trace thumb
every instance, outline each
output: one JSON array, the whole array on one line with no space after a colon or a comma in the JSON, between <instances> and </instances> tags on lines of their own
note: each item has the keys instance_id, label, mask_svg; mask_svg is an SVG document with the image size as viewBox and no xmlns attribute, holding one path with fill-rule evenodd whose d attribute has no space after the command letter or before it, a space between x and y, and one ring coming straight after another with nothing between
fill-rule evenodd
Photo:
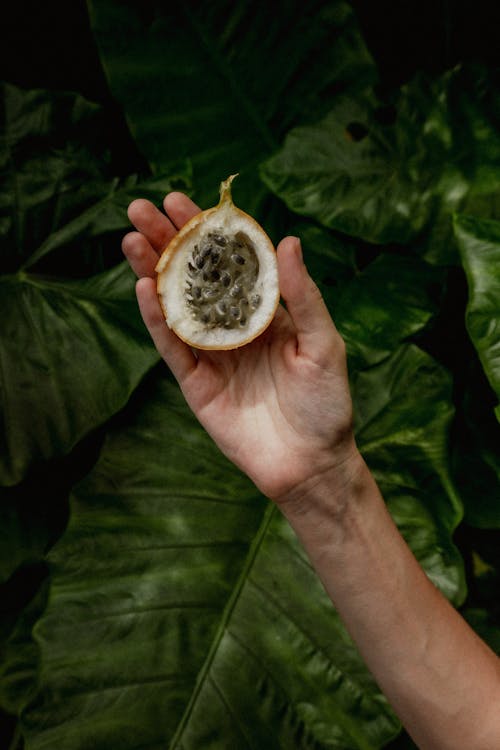
<instances>
[{"instance_id":1,"label":"thumb","mask_svg":"<svg viewBox=\"0 0 500 750\"><path fill-rule=\"evenodd\" d=\"M318 287L309 274L303 261L302 250L300 240L296 237L287 237L279 243L277 248L278 268L281 294L286 304L287 310L295 327L298 341L299 353L307 356L316 361L322 360L331 354L332 345L339 345L343 349L343 342L334 324Z\"/></svg>"}]
</instances>

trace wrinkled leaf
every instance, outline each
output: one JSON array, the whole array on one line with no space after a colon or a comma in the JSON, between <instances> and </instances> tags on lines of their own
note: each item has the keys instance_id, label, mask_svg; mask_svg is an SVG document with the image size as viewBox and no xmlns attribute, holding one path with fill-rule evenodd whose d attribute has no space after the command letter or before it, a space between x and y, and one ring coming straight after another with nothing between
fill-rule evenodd
<instances>
[{"instance_id":1,"label":"wrinkled leaf","mask_svg":"<svg viewBox=\"0 0 500 750\"><path fill-rule=\"evenodd\" d=\"M158 204L166 193L183 187L186 192L187 184L182 176L170 178L162 177L139 182L137 176L133 175L122 184L116 179L108 186L102 186L107 188L107 194L100 200L77 216L67 224L50 234L25 262L22 266L23 270L31 267L54 250L67 247L72 243L78 242L83 236L86 240L96 237L131 228L127 218L127 207L135 199L140 197Z\"/></svg>"},{"instance_id":2,"label":"wrinkled leaf","mask_svg":"<svg viewBox=\"0 0 500 750\"><path fill-rule=\"evenodd\" d=\"M179 180L162 176L139 183L135 175L121 181L109 175L106 147L99 135L101 109L75 94L37 90L28 92L10 85L2 86L4 130L0 153L4 187L0 190L2 274L0 278L0 304L4 330L0 345L0 482L9 486L22 480L30 467L67 452L83 437L123 406L144 373L157 359L137 311L132 273L119 266L93 278L75 280L68 277L87 275L89 268L101 265L95 260L88 265L84 257L93 240L111 238L107 249L113 251L103 264L107 269L119 256L119 234L130 226L125 207L138 194L158 200Z\"/></svg>"},{"instance_id":3,"label":"wrinkled leaf","mask_svg":"<svg viewBox=\"0 0 500 750\"><path fill-rule=\"evenodd\" d=\"M22 715L28 750L65 742L66 748L160 746L191 748L222 747L296 747L379 748L397 732L398 724L362 663L288 524L220 454L193 418L174 384L149 379L144 388L150 396L139 411L131 405L109 437L97 466L74 491L69 528L50 554L52 583L47 611L34 630L41 651L39 696ZM461 561L450 539L461 511L448 485L444 446L451 412L448 375L429 357L414 347L405 347L392 358L358 376L354 386L358 415L358 440L381 485L398 524L433 581L455 602L464 598ZM414 390L427 395L416 415ZM386 460L394 452L398 463Z\"/></svg>"},{"instance_id":4,"label":"wrinkled leaf","mask_svg":"<svg viewBox=\"0 0 500 750\"><path fill-rule=\"evenodd\" d=\"M333 306L334 320L346 343L350 370L375 364L391 354L401 342L423 329L439 309L439 300L443 277L441 272L416 258L383 253L353 278L341 291L338 299Z\"/></svg>"},{"instance_id":5,"label":"wrinkled leaf","mask_svg":"<svg viewBox=\"0 0 500 750\"><path fill-rule=\"evenodd\" d=\"M25 273L2 277L0 281L2 318L4 334L0 343L2 428L0 436L0 476L3 484L14 484L20 480L31 464L65 453L90 430L101 424L122 407L144 374L159 357L150 343L139 315L135 299L133 273L123 264L87 280L51 280Z\"/></svg>"},{"instance_id":6,"label":"wrinkled leaf","mask_svg":"<svg viewBox=\"0 0 500 750\"><path fill-rule=\"evenodd\" d=\"M380 364L354 376L353 381L357 442L404 537L433 582L456 604L461 604L465 594L465 583L460 554L450 539L462 516L463 511L450 477L448 447L450 424L454 414L451 377L447 371L428 355L413 345L405 345Z\"/></svg>"},{"instance_id":7,"label":"wrinkled leaf","mask_svg":"<svg viewBox=\"0 0 500 750\"><path fill-rule=\"evenodd\" d=\"M150 396L139 412L140 397L118 421L93 472L74 489L70 527L49 555L52 577L48 607L33 631L41 651L39 696L22 714L27 750L64 744L64 748L122 748L178 746L191 747L306 747L314 740L336 748L377 748L393 735L399 726L352 645L288 525L241 474L224 459L190 413L175 385L149 379L144 389Z\"/></svg>"},{"instance_id":8,"label":"wrinkled leaf","mask_svg":"<svg viewBox=\"0 0 500 750\"><path fill-rule=\"evenodd\" d=\"M2 618L0 624L0 708L13 715L18 715L36 691L37 680L38 648L32 637L32 628L43 612L46 605L48 586L46 566L37 564L20 568L8 583L1 586L0 590Z\"/></svg>"},{"instance_id":9,"label":"wrinkled leaf","mask_svg":"<svg viewBox=\"0 0 500 750\"><path fill-rule=\"evenodd\" d=\"M359 32L353 12L348 3L338 0L327 4L314 0L305 14L303 3L289 0L274 6L272 14L256 12L255 6L221 0L209 3L125 3L114 0L93 0L89 3L92 27L113 94L122 105L137 143L155 171L170 171L186 159L192 166L196 200L203 206L214 205L220 180L235 172L242 172L240 202L249 213L257 214L265 194L256 174L258 163L272 152L288 129L298 122L323 112L330 89L362 88L376 76L373 63Z\"/></svg>"},{"instance_id":10,"label":"wrinkled leaf","mask_svg":"<svg viewBox=\"0 0 500 750\"><path fill-rule=\"evenodd\" d=\"M466 312L466 324L471 339L477 351L487 377L499 400L500 398L500 222L482 220L471 216L459 215L455 217L454 227L463 264L467 276L469 296ZM497 417L500 422L500 405L496 406Z\"/></svg>"},{"instance_id":11,"label":"wrinkled leaf","mask_svg":"<svg viewBox=\"0 0 500 750\"><path fill-rule=\"evenodd\" d=\"M358 267L355 244L323 228L303 223L293 226L293 233L301 237L305 262L310 273L317 283L338 329L346 342L351 372L375 364L388 356L403 342L426 328L438 312L442 300L445 277L443 271L415 257L383 252L362 269Z\"/></svg>"},{"instance_id":12,"label":"wrinkled leaf","mask_svg":"<svg viewBox=\"0 0 500 750\"><path fill-rule=\"evenodd\" d=\"M500 194L496 177L500 160L499 112L496 100L490 101L496 91L484 72L454 70L433 82L420 77L403 87L394 107L394 122L384 123L386 117L374 97L340 97L327 116L316 124L293 129L288 135L282 148L262 166L261 173L266 184L295 212L312 217L327 226L375 243L407 243L425 230L430 230L426 247L427 256L434 262L449 262L452 258L450 214L459 207L472 206L482 215L489 216L500 207Z\"/></svg>"},{"instance_id":13,"label":"wrinkled leaf","mask_svg":"<svg viewBox=\"0 0 500 750\"><path fill-rule=\"evenodd\" d=\"M0 253L3 274L14 271L55 231L99 200L109 191L111 182L105 145L99 140L102 129L102 111L100 107L73 93L38 90L27 91L4 83L0 89L2 100L2 135L0 143L0 168L2 178L0 192Z\"/></svg>"}]
</instances>

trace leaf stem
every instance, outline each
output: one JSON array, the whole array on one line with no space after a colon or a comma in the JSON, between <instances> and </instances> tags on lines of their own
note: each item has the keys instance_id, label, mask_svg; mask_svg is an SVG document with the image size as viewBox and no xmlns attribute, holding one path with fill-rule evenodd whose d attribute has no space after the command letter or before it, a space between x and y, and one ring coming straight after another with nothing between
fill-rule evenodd
<instances>
[{"instance_id":1,"label":"leaf stem","mask_svg":"<svg viewBox=\"0 0 500 750\"><path fill-rule=\"evenodd\" d=\"M277 510L275 505L269 502L257 533L251 545L243 568L224 610L216 633L206 658L198 675L193 692L170 744L171 750L180 747L180 740L207 677L211 668L233 612L252 568L263 541L266 535L270 524Z\"/></svg>"}]
</instances>

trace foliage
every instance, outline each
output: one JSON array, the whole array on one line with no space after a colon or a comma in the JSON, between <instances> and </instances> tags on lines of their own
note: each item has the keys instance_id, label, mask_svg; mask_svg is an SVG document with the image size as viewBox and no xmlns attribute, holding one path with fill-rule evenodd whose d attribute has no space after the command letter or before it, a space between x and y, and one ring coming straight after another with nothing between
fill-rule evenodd
<instances>
[{"instance_id":1,"label":"foliage","mask_svg":"<svg viewBox=\"0 0 500 750\"><path fill-rule=\"evenodd\" d=\"M115 145L106 125L107 110L78 93L3 85L0 212L1 301L4 325L0 348L0 480L2 615L0 622L0 706L18 721L19 740L28 750L60 748L343 748L409 747L389 706L365 668L288 525L248 481L226 461L193 418L144 331L133 296L133 277L119 256L120 237L127 228L126 206L133 197L148 197L158 204L169 189L186 189L205 208L215 201L219 180L239 170L235 199L258 219L276 240L286 232L301 235L306 260L347 343L358 443L381 488L396 523L431 579L496 650L500 642L498 533L500 528L499 353L500 226L498 222L499 106L495 72L477 63L458 65L434 75L421 71L397 89L385 91L351 5L343 0L305 4L287 0L272 6L229 2L171 3L91 0L88 17L111 90L148 168L138 175L136 155L116 166Z\"/></svg>"}]
</instances>

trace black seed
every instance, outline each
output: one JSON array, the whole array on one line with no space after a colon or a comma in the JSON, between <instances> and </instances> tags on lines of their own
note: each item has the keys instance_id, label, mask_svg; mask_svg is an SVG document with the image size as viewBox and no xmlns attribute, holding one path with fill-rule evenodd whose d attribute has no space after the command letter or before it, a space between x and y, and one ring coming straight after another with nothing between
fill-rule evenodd
<instances>
[{"instance_id":1,"label":"black seed","mask_svg":"<svg viewBox=\"0 0 500 750\"><path fill-rule=\"evenodd\" d=\"M229 286L231 282L231 278L230 274L226 271L222 271L220 278L221 281L224 287L228 287Z\"/></svg>"},{"instance_id":2,"label":"black seed","mask_svg":"<svg viewBox=\"0 0 500 750\"><path fill-rule=\"evenodd\" d=\"M196 267L199 269L203 268L203 267L205 263L205 258L204 258L200 256L195 261Z\"/></svg>"},{"instance_id":3,"label":"black seed","mask_svg":"<svg viewBox=\"0 0 500 750\"><path fill-rule=\"evenodd\" d=\"M188 269L191 274L195 271L195 268L189 260L188 262Z\"/></svg>"},{"instance_id":4,"label":"black seed","mask_svg":"<svg viewBox=\"0 0 500 750\"><path fill-rule=\"evenodd\" d=\"M229 292L232 297L237 297L241 295L242 289L242 287L238 284L234 284L234 285Z\"/></svg>"},{"instance_id":5,"label":"black seed","mask_svg":"<svg viewBox=\"0 0 500 750\"><path fill-rule=\"evenodd\" d=\"M231 316L236 319L240 317L240 310L238 306L232 306L234 305L230 306L229 311Z\"/></svg>"},{"instance_id":6,"label":"black seed","mask_svg":"<svg viewBox=\"0 0 500 750\"><path fill-rule=\"evenodd\" d=\"M213 265L217 265L220 259L220 255L218 252L214 251L212 253L212 263Z\"/></svg>"},{"instance_id":7,"label":"black seed","mask_svg":"<svg viewBox=\"0 0 500 750\"><path fill-rule=\"evenodd\" d=\"M221 235L217 234L213 234L212 237L215 243L219 245L220 246L225 246L227 242L225 237Z\"/></svg>"},{"instance_id":8,"label":"black seed","mask_svg":"<svg viewBox=\"0 0 500 750\"><path fill-rule=\"evenodd\" d=\"M245 324L246 324L247 320L245 316L242 316L240 319L239 323L242 328Z\"/></svg>"},{"instance_id":9,"label":"black seed","mask_svg":"<svg viewBox=\"0 0 500 750\"><path fill-rule=\"evenodd\" d=\"M220 271L214 270L211 271L210 277L212 281L219 281L221 276L219 272Z\"/></svg>"},{"instance_id":10,"label":"black seed","mask_svg":"<svg viewBox=\"0 0 500 750\"><path fill-rule=\"evenodd\" d=\"M208 301L213 300L217 295L218 294L216 290L211 288L204 288L202 294L204 299Z\"/></svg>"},{"instance_id":11,"label":"black seed","mask_svg":"<svg viewBox=\"0 0 500 750\"><path fill-rule=\"evenodd\" d=\"M231 260L235 263L239 265L243 265L245 262L245 258L239 254L234 252L231 256Z\"/></svg>"},{"instance_id":12,"label":"black seed","mask_svg":"<svg viewBox=\"0 0 500 750\"><path fill-rule=\"evenodd\" d=\"M209 256L212 251L213 249L214 248L210 245L206 246L205 246L201 252L201 257L205 259Z\"/></svg>"}]
</instances>

